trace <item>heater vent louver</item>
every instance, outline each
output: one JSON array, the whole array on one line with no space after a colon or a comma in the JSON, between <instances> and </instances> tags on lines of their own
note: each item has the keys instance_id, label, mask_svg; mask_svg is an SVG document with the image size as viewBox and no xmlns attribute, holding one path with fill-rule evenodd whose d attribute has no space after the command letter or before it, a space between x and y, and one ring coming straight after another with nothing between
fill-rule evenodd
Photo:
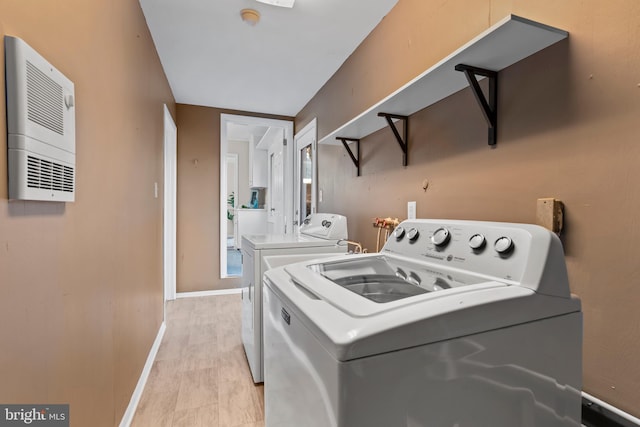
<instances>
[{"instance_id":1,"label":"heater vent louver","mask_svg":"<svg viewBox=\"0 0 640 427\"><path fill-rule=\"evenodd\" d=\"M32 156L27 156L27 184L29 188L34 188L67 192L73 192L74 188L74 168L58 163L36 158Z\"/></svg>"},{"instance_id":2,"label":"heater vent louver","mask_svg":"<svg viewBox=\"0 0 640 427\"><path fill-rule=\"evenodd\" d=\"M40 70L30 62L26 60L27 76L27 111L29 120L61 135L64 135L64 107L63 88Z\"/></svg>"},{"instance_id":3,"label":"heater vent louver","mask_svg":"<svg viewBox=\"0 0 640 427\"><path fill-rule=\"evenodd\" d=\"M9 199L68 202L75 201L76 157L75 134L75 103L74 84L43 57L21 39L5 35L5 59L7 116L8 174Z\"/></svg>"}]
</instances>

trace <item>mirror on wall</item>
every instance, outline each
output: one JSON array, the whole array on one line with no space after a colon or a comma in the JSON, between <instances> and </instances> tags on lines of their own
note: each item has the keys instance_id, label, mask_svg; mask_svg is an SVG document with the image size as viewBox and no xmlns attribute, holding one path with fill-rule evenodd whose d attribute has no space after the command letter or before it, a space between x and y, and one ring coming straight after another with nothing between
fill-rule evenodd
<instances>
[{"instance_id":1,"label":"mirror on wall","mask_svg":"<svg viewBox=\"0 0 640 427\"><path fill-rule=\"evenodd\" d=\"M242 234L289 233L293 231L294 191L294 146L285 142L293 140L293 121L227 114L223 112L220 116L220 254L220 278L242 276Z\"/></svg>"}]
</instances>

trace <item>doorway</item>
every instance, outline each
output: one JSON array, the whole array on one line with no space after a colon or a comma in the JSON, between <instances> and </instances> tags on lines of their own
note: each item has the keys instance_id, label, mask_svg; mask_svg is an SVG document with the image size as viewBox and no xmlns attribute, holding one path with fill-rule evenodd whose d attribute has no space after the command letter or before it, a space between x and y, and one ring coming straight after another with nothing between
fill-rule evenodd
<instances>
[{"instance_id":1,"label":"doorway","mask_svg":"<svg viewBox=\"0 0 640 427\"><path fill-rule=\"evenodd\" d=\"M293 144L288 142L293 141L293 122L289 121L228 114L221 114L220 160L220 278L233 277L242 274L236 267L237 263L231 258L239 253L243 231L247 223L243 218L259 216L259 225L252 218L248 234L267 234L270 230L277 232L290 233L293 228ZM233 207L229 204L231 192L228 185L229 176L227 154L238 154L237 168L238 174L238 186L233 198ZM231 257L228 250L228 243L232 243L234 251ZM273 173L274 164L278 169ZM276 145L281 145L280 151ZM276 158L270 157L273 153ZM276 195L281 191L281 196Z\"/></svg>"}]
</instances>

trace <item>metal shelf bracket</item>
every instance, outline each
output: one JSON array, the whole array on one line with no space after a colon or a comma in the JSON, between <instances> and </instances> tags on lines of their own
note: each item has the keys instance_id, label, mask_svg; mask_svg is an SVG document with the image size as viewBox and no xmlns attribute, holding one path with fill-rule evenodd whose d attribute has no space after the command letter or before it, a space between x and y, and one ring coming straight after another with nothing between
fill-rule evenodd
<instances>
[{"instance_id":1,"label":"metal shelf bracket","mask_svg":"<svg viewBox=\"0 0 640 427\"><path fill-rule=\"evenodd\" d=\"M455 71L463 71L469 83L476 99L488 124L488 144L495 147L497 140L496 136L497 126L497 96L498 76L497 72L485 69L462 64L455 65ZM481 89L476 76L480 75L489 79L488 101Z\"/></svg>"},{"instance_id":2,"label":"metal shelf bracket","mask_svg":"<svg viewBox=\"0 0 640 427\"><path fill-rule=\"evenodd\" d=\"M407 166L408 162L408 116L379 112L377 115L385 118L395 137L403 152L403 166ZM393 120L394 120L403 120L403 135L401 136L398 131Z\"/></svg>"},{"instance_id":3,"label":"metal shelf bracket","mask_svg":"<svg viewBox=\"0 0 640 427\"><path fill-rule=\"evenodd\" d=\"M344 147L349 155L357 170L357 176L360 177L360 139L337 137L335 138L341 141ZM356 147L357 159L348 144L350 142L356 142Z\"/></svg>"}]
</instances>

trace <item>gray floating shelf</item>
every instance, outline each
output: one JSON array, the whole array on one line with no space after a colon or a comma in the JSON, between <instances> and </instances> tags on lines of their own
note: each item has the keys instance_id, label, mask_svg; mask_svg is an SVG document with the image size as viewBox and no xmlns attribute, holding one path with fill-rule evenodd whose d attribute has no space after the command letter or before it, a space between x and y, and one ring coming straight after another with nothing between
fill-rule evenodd
<instances>
[{"instance_id":1,"label":"gray floating shelf","mask_svg":"<svg viewBox=\"0 0 640 427\"><path fill-rule=\"evenodd\" d=\"M386 126L388 122L382 117L378 117L378 112L409 116L467 87L469 83L463 73L455 70L456 65L463 64L497 72L568 37L568 32L514 15L510 15L488 29L393 93L321 139L319 143L323 144L342 145L336 137L360 139Z\"/></svg>"}]
</instances>

